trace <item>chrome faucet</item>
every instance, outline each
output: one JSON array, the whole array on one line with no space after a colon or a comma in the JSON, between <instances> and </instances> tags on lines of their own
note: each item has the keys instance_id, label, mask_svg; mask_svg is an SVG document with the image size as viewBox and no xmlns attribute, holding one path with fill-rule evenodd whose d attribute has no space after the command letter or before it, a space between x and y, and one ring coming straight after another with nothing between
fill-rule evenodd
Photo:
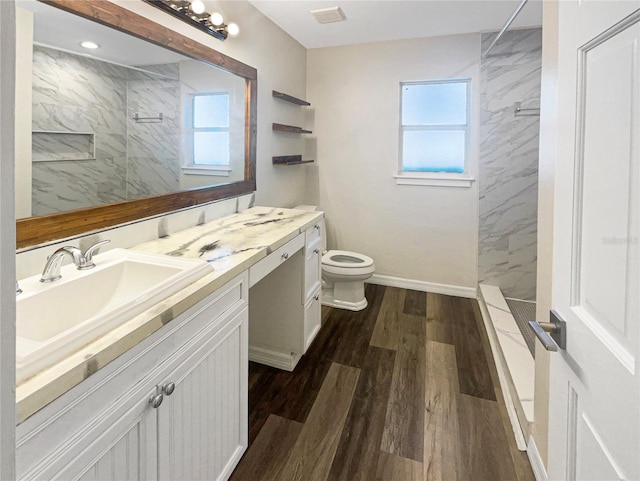
<instances>
[{"instance_id":1,"label":"chrome faucet","mask_svg":"<svg viewBox=\"0 0 640 481\"><path fill-rule=\"evenodd\" d=\"M97 243L88 248L84 254L79 248L72 246L61 247L48 257L40 281L46 283L55 281L61 278L60 271L63 258L67 255L71 256L78 270L85 270L95 267L93 260L94 253L101 247L109 243L111 240L105 240Z\"/></svg>"},{"instance_id":2,"label":"chrome faucet","mask_svg":"<svg viewBox=\"0 0 640 481\"><path fill-rule=\"evenodd\" d=\"M81 255L80 262L76 264L78 270L83 270L90 269L95 267L95 263L93 261L93 254L103 246L108 244L112 241L108 240L97 242L97 243L91 246Z\"/></svg>"}]
</instances>

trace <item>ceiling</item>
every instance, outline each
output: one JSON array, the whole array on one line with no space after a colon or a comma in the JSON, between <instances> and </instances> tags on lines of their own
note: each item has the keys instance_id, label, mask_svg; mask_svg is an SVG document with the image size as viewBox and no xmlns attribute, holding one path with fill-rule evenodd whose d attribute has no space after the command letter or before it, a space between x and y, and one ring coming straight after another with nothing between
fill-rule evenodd
<instances>
[{"instance_id":1,"label":"ceiling","mask_svg":"<svg viewBox=\"0 0 640 481\"><path fill-rule=\"evenodd\" d=\"M248 1L306 48L316 48L383 41L437 36L500 30L519 5L521 0L332 0L250 0ZM542 24L542 0L529 0L513 23L511 28L538 26ZM326 8L337 6L343 10L347 18L345 22L321 24L311 15L310 10Z\"/></svg>"},{"instance_id":2,"label":"ceiling","mask_svg":"<svg viewBox=\"0 0 640 481\"><path fill-rule=\"evenodd\" d=\"M145 41L56 8L34 0L17 0L16 5L34 13L34 43L75 53L84 56L128 66L138 66L177 62L187 58L183 56ZM97 50L87 50L81 47L80 43L86 40L93 41L101 47Z\"/></svg>"}]
</instances>

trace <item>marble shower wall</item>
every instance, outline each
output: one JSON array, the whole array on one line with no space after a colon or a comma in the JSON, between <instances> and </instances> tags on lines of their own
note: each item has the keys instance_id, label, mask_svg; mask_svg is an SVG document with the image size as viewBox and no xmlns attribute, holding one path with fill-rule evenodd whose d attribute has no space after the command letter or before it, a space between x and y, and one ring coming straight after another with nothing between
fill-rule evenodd
<instances>
[{"instance_id":1,"label":"marble shower wall","mask_svg":"<svg viewBox=\"0 0 640 481\"><path fill-rule=\"evenodd\" d=\"M158 76L132 70L129 79L127 92L128 102L127 177L127 198L135 198L172 192L180 190L180 134L181 103L180 67L178 63L152 66L153 71L162 74ZM155 117L162 113L162 120L134 120L136 113L140 117ZM143 67L149 71L152 67Z\"/></svg>"},{"instance_id":2,"label":"marble shower wall","mask_svg":"<svg viewBox=\"0 0 640 481\"><path fill-rule=\"evenodd\" d=\"M33 131L95 133L95 160L59 160L52 162L33 162L32 215L40 215L126 199L126 147L127 139L126 110L126 97L127 69L122 67L34 45L33 60ZM40 151L56 151L56 146L38 145ZM44 144L53 137L34 134L35 142L39 136Z\"/></svg>"},{"instance_id":3,"label":"marble shower wall","mask_svg":"<svg viewBox=\"0 0 640 481\"><path fill-rule=\"evenodd\" d=\"M58 159L61 148L72 158L82 158L78 151L94 133L95 159L87 155L83 160L61 160L33 162L32 215L41 215L179 190L180 89L178 64L166 66L154 66L154 70L161 70L164 76L157 76L40 46L34 46L33 65L33 104L34 160L48 156ZM132 118L136 112L141 116L154 115L163 111L163 123L134 122ZM52 132L55 134L37 134L37 132ZM65 132L63 136L54 133Z\"/></svg>"},{"instance_id":4,"label":"marble shower wall","mask_svg":"<svg viewBox=\"0 0 640 481\"><path fill-rule=\"evenodd\" d=\"M538 108L540 104L541 42L541 28L507 31L481 64L480 110L479 225L479 282L499 286L506 297L535 300L536 288L538 142L539 136L539 114L531 112L514 113L514 103L521 102L521 108ZM496 36L492 34L482 34L482 52L486 50Z\"/></svg>"}]
</instances>

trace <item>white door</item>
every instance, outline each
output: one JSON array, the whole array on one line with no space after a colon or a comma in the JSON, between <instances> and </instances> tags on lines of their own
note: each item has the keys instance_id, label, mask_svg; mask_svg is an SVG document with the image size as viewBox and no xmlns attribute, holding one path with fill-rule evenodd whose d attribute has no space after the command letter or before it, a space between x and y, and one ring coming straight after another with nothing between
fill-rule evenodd
<instances>
[{"instance_id":1,"label":"white door","mask_svg":"<svg viewBox=\"0 0 640 481\"><path fill-rule=\"evenodd\" d=\"M567 324L567 347L551 356L549 457L548 474L552 480L640 480L640 335L639 322L640 150L640 1L565 0L559 2L558 35L558 151L556 172L554 241L553 305Z\"/></svg>"}]
</instances>

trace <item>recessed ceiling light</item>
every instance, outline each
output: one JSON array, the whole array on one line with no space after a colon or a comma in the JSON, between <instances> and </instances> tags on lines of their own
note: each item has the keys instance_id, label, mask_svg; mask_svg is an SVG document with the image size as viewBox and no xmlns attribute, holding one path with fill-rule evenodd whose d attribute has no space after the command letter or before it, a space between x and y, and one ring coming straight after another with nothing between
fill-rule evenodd
<instances>
[{"instance_id":1,"label":"recessed ceiling light","mask_svg":"<svg viewBox=\"0 0 640 481\"><path fill-rule=\"evenodd\" d=\"M99 45L94 42L90 41L84 41L80 44L83 48L92 49L98 49L99 47Z\"/></svg>"},{"instance_id":2,"label":"recessed ceiling light","mask_svg":"<svg viewBox=\"0 0 640 481\"><path fill-rule=\"evenodd\" d=\"M316 19L321 24L337 22L345 21L346 17L344 13L341 8L336 6L334 7L312 10L310 12Z\"/></svg>"}]
</instances>

